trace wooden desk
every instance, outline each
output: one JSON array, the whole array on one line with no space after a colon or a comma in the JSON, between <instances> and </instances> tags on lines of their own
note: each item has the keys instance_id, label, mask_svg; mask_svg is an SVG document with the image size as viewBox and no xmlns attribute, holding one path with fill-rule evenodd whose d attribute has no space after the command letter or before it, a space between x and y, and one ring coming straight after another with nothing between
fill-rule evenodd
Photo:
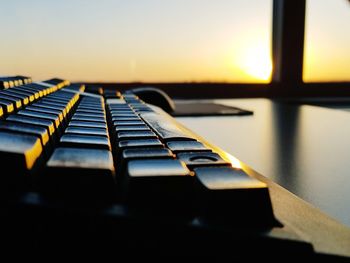
<instances>
[{"instance_id":1,"label":"wooden desk","mask_svg":"<svg viewBox=\"0 0 350 263\"><path fill-rule=\"evenodd\" d=\"M177 120L210 142L220 147L250 166L259 173L271 179L339 221L350 227L350 112L306 105L289 104L265 99L228 99L226 100L216 100L216 102L244 108L254 111L254 115L250 116L196 117L177 118Z\"/></svg>"}]
</instances>

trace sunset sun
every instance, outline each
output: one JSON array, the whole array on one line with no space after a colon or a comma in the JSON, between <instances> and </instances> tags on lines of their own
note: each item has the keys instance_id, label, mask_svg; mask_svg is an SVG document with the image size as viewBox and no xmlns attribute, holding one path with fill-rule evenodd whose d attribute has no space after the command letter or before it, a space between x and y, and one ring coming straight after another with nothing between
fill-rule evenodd
<instances>
[{"instance_id":1,"label":"sunset sun","mask_svg":"<svg viewBox=\"0 0 350 263\"><path fill-rule=\"evenodd\" d=\"M240 58L240 68L245 74L249 75L252 79L264 81L269 81L271 76L272 68L272 63L269 54L268 49L263 46L252 46L244 49L244 53L243 51Z\"/></svg>"}]
</instances>

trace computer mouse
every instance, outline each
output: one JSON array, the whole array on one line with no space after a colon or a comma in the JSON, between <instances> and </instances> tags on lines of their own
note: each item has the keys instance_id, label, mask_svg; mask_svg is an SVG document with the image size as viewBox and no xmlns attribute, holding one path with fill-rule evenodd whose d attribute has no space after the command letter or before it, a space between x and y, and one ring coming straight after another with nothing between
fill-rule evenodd
<instances>
[{"instance_id":1,"label":"computer mouse","mask_svg":"<svg viewBox=\"0 0 350 263\"><path fill-rule=\"evenodd\" d=\"M175 104L173 100L163 91L157 88L151 87L136 87L138 88L133 88L127 91L127 93L133 93L139 97L142 100L147 103L157 106L161 108L165 111L169 113L173 112L175 109Z\"/></svg>"}]
</instances>

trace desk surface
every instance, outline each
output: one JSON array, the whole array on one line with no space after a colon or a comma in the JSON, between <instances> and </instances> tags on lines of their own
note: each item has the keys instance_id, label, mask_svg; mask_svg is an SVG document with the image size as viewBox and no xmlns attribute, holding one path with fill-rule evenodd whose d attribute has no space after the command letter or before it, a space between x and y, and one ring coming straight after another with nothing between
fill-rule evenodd
<instances>
[{"instance_id":1,"label":"desk surface","mask_svg":"<svg viewBox=\"0 0 350 263\"><path fill-rule=\"evenodd\" d=\"M344 224L350 226L350 112L314 106L290 104L264 99L229 99L225 100L215 100L215 102L238 107L254 111L254 115L247 116L195 117L177 118L178 121L203 137L209 142L213 143L250 166L258 172L276 182L306 201L312 204Z\"/></svg>"}]
</instances>

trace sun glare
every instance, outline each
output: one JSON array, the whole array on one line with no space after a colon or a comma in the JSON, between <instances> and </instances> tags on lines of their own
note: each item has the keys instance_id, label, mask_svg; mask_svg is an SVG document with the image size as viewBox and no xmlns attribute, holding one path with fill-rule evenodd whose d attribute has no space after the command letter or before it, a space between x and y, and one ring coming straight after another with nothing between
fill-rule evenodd
<instances>
[{"instance_id":1,"label":"sun glare","mask_svg":"<svg viewBox=\"0 0 350 263\"><path fill-rule=\"evenodd\" d=\"M271 76L272 70L272 62L270 57L268 48L262 45L260 46L256 46L248 47L244 48L244 50L241 54L240 63L239 67L245 74L249 75L252 79L256 80L269 81Z\"/></svg>"}]
</instances>

